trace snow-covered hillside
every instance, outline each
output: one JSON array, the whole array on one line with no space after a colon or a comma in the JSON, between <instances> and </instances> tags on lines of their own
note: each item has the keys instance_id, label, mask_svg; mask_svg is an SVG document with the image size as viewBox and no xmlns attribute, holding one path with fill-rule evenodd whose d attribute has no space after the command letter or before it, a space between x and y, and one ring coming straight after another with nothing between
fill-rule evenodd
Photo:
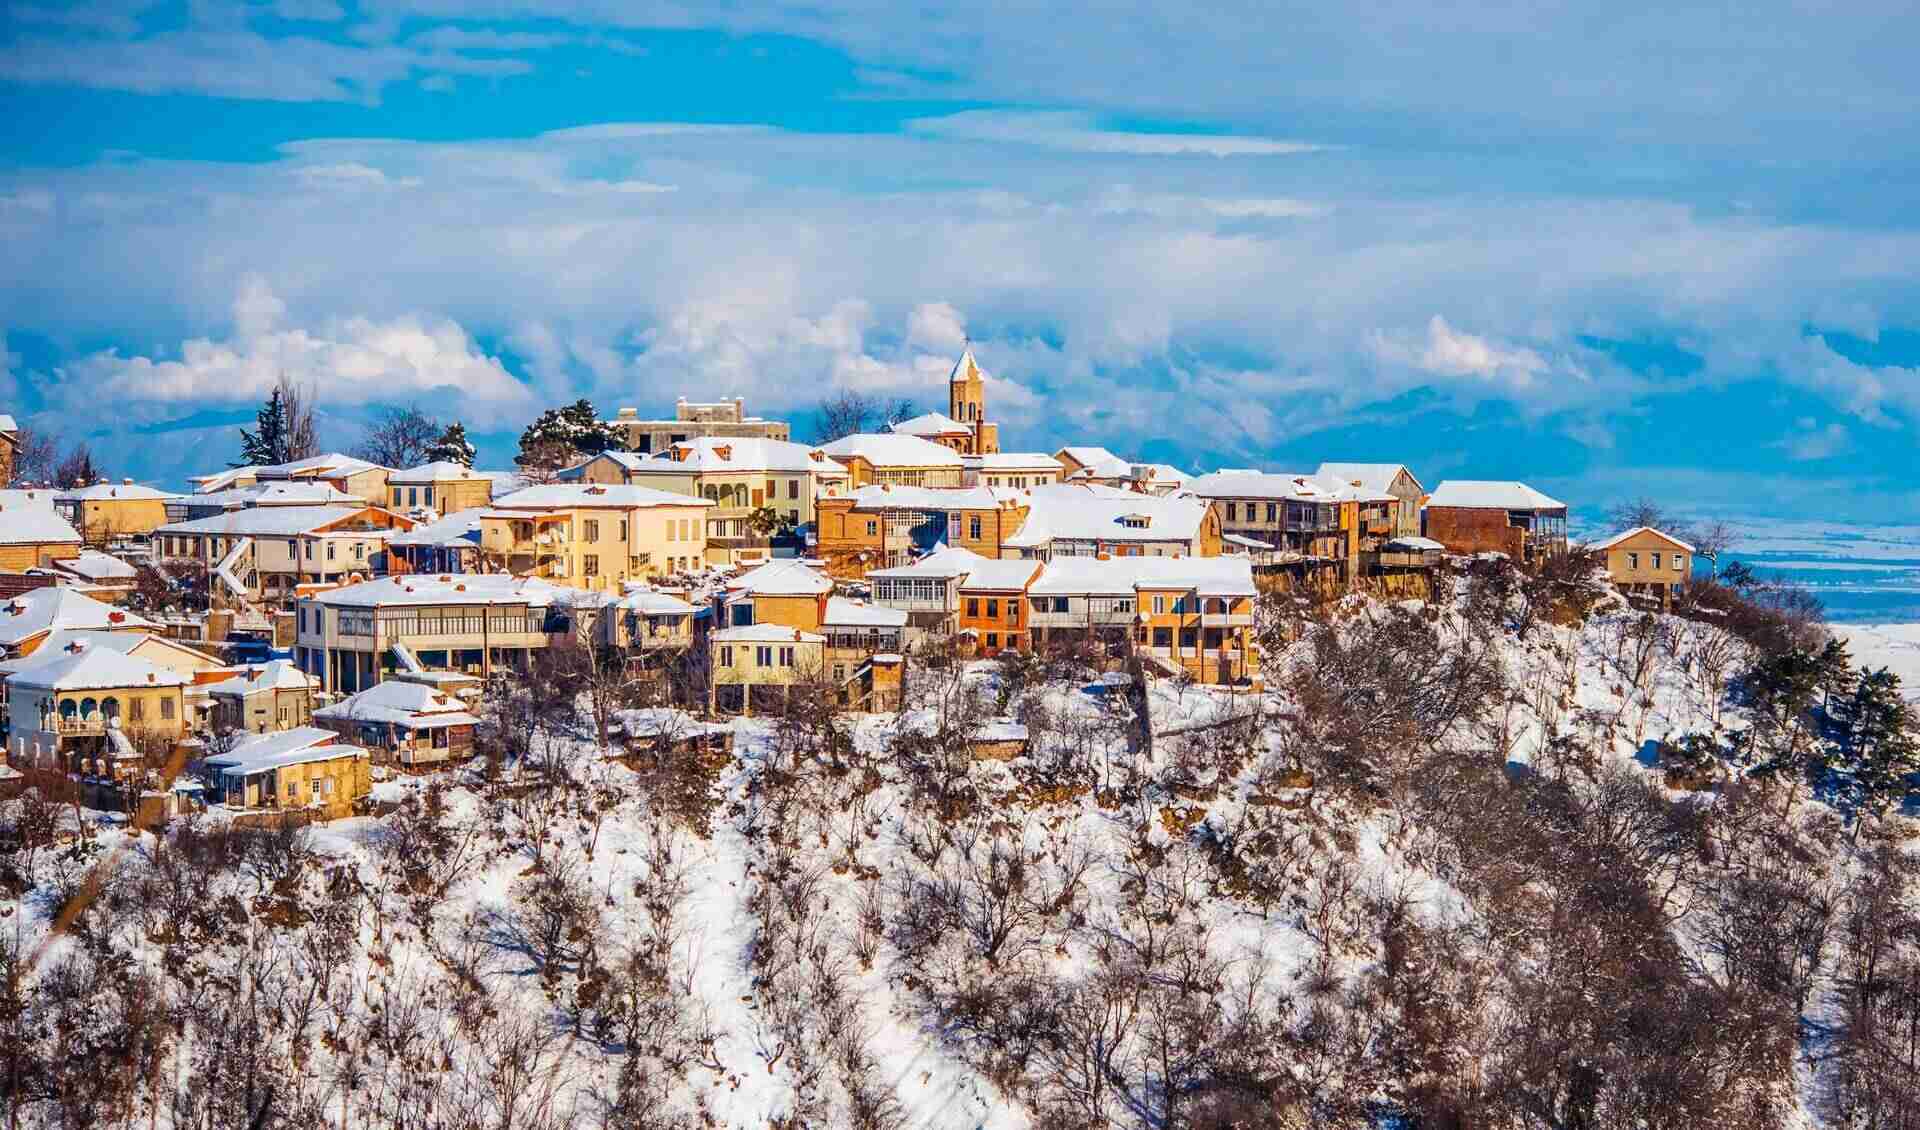
<instances>
[{"instance_id":1,"label":"snow-covered hillside","mask_svg":"<svg viewBox=\"0 0 1920 1130\"><path fill-rule=\"evenodd\" d=\"M904 714L737 719L732 756L600 750L586 721L526 722L528 757L380 785L383 813L296 832L238 832L201 821L154 835L89 824L84 837L34 833L63 817L28 799L8 806L6 1068L19 1125L536 1127L581 1125L944 1127L1881 1125L1910 1098L1918 1007L1861 1001L1863 961L1888 1001L1920 987L1920 886L1901 817L1849 821L1847 782L1743 775L1793 736L1728 684L1759 657L1712 619L1645 614L1606 593L1513 591L1508 580L1467 581L1442 605L1357 600L1270 630L1266 695L1156 682L1139 697L1070 663L919 663ZM1024 726L1025 755L975 757L969 739L992 718Z\"/></svg>"}]
</instances>

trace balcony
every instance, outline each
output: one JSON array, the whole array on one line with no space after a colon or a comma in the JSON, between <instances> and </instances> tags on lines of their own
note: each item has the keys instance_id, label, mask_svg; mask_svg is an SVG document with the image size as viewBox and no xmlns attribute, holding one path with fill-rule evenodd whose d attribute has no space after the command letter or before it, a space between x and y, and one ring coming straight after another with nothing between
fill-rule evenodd
<instances>
[{"instance_id":1,"label":"balcony","mask_svg":"<svg viewBox=\"0 0 1920 1130\"><path fill-rule=\"evenodd\" d=\"M1203 613L1200 618L1201 626L1206 627L1251 627L1254 619L1250 613Z\"/></svg>"}]
</instances>

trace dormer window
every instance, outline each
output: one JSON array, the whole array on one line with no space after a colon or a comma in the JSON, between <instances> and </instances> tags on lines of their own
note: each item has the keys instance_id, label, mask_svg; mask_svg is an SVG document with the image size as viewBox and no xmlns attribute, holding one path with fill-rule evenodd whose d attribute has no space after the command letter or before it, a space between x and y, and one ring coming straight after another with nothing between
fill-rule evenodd
<instances>
[{"instance_id":1,"label":"dormer window","mask_svg":"<svg viewBox=\"0 0 1920 1130\"><path fill-rule=\"evenodd\" d=\"M1120 517L1120 524L1126 528L1135 529L1147 529L1150 524L1150 517L1146 515L1134 514Z\"/></svg>"}]
</instances>

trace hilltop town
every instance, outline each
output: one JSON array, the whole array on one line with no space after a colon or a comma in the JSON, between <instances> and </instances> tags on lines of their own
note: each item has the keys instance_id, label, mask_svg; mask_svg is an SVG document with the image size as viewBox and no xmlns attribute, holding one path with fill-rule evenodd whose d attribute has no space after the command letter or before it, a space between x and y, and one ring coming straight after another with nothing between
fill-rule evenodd
<instances>
[{"instance_id":1,"label":"hilltop town","mask_svg":"<svg viewBox=\"0 0 1920 1130\"><path fill-rule=\"evenodd\" d=\"M1920 880L1912 851L1920 738L1898 677L1856 664L1807 598L1732 561L1727 527L1676 521L1654 500L1619 501L1603 536L1571 538L1567 503L1519 481L1427 480L1385 451L1335 451L1312 469L1181 469L1086 444L1008 453L971 346L953 363L941 412L842 396L821 406L809 443L739 400L677 402L671 420L569 404L529 421L512 467L478 468L463 427L395 410L350 454L315 449L310 390L282 386L235 445L178 492L103 474L90 451L61 453L0 415L0 881L12 929L0 1029L20 1125L297 1125L922 1126L1800 1125L1809 1116L1919 1110Z\"/></svg>"}]
</instances>

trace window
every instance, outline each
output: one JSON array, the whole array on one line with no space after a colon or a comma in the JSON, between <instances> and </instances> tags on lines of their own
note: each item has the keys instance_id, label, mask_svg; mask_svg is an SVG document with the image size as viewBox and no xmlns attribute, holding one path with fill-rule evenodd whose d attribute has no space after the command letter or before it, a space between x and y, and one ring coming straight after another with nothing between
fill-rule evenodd
<instances>
[{"instance_id":1,"label":"window","mask_svg":"<svg viewBox=\"0 0 1920 1130\"><path fill-rule=\"evenodd\" d=\"M131 721L138 722L144 720L144 699L136 697L129 700L129 716Z\"/></svg>"},{"instance_id":2,"label":"window","mask_svg":"<svg viewBox=\"0 0 1920 1130\"><path fill-rule=\"evenodd\" d=\"M620 541L625 542L629 539L629 524L628 520L623 518L619 520L618 531L618 537Z\"/></svg>"},{"instance_id":3,"label":"window","mask_svg":"<svg viewBox=\"0 0 1920 1130\"><path fill-rule=\"evenodd\" d=\"M969 598L966 602L966 615L970 617L977 617L979 614L979 600L976 598Z\"/></svg>"},{"instance_id":4,"label":"window","mask_svg":"<svg viewBox=\"0 0 1920 1130\"><path fill-rule=\"evenodd\" d=\"M403 504L403 489L395 486L392 490L392 501L395 506L399 506Z\"/></svg>"},{"instance_id":5,"label":"window","mask_svg":"<svg viewBox=\"0 0 1920 1130\"><path fill-rule=\"evenodd\" d=\"M355 560L360 561L364 560L365 552L365 543L361 542L355 542L353 546Z\"/></svg>"},{"instance_id":6,"label":"window","mask_svg":"<svg viewBox=\"0 0 1920 1130\"><path fill-rule=\"evenodd\" d=\"M1166 611L1165 606L1165 596L1156 595L1152 599L1152 608L1154 614L1162 614Z\"/></svg>"},{"instance_id":7,"label":"window","mask_svg":"<svg viewBox=\"0 0 1920 1130\"><path fill-rule=\"evenodd\" d=\"M986 603L987 611L987 618L996 620L999 616L999 601L996 599L988 599Z\"/></svg>"},{"instance_id":8,"label":"window","mask_svg":"<svg viewBox=\"0 0 1920 1130\"><path fill-rule=\"evenodd\" d=\"M756 648L756 665L763 668L770 668L773 664L772 658L773 650L770 646L761 646Z\"/></svg>"},{"instance_id":9,"label":"window","mask_svg":"<svg viewBox=\"0 0 1920 1130\"><path fill-rule=\"evenodd\" d=\"M322 783L320 778L314 778L309 781L311 799L316 800L320 799L322 792Z\"/></svg>"},{"instance_id":10,"label":"window","mask_svg":"<svg viewBox=\"0 0 1920 1130\"><path fill-rule=\"evenodd\" d=\"M314 542L310 540L305 543L305 557L310 560L314 557Z\"/></svg>"},{"instance_id":11,"label":"window","mask_svg":"<svg viewBox=\"0 0 1920 1130\"><path fill-rule=\"evenodd\" d=\"M599 541L599 521L595 519L588 519L583 522L583 540L594 542Z\"/></svg>"},{"instance_id":12,"label":"window","mask_svg":"<svg viewBox=\"0 0 1920 1130\"><path fill-rule=\"evenodd\" d=\"M1070 598L1066 597L1058 597L1054 599L1054 611L1058 613L1065 613L1070 611Z\"/></svg>"},{"instance_id":13,"label":"window","mask_svg":"<svg viewBox=\"0 0 1920 1130\"><path fill-rule=\"evenodd\" d=\"M986 647L990 650L997 650L999 646L999 634L989 632L986 636Z\"/></svg>"},{"instance_id":14,"label":"window","mask_svg":"<svg viewBox=\"0 0 1920 1130\"><path fill-rule=\"evenodd\" d=\"M970 518L969 527L971 539L978 541L982 538L982 519L979 515L975 515Z\"/></svg>"},{"instance_id":15,"label":"window","mask_svg":"<svg viewBox=\"0 0 1920 1130\"><path fill-rule=\"evenodd\" d=\"M797 479L791 479L787 481L788 491L788 500L797 500L799 483Z\"/></svg>"},{"instance_id":16,"label":"window","mask_svg":"<svg viewBox=\"0 0 1920 1130\"><path fill-rule=\"evenodd\" d=\"M336 550L335 542L329 541L326 546L326 559L330 561L335 560Z\"/></svg>"},{"instance_id":17,"label":"window","mask_svg":"<svg viewBox=\"0 0 1920 1130\"><path fill-rule=\"evenodd\" d=\"M780 666L786 668L792 668L795 664L795 648L789 646L779 648L779 658Z\"/></svg>"},{"instance_id":18,"label":"window","mask_svg":"<svg viewBox=\"0 0 1920 1130\"><path fill-rule=\"evenodd\" d=\"M175 716L175 712L174 701L170 698L162 698L160 701L160 717L164 720L172 720Z\"/></svg>"},{"instance_id":19,"label":"window","mask_svg":"<svg viewBox=\"0 0 1920 1130\"><path fill-rule=\"evenodd\" d=\"M409 505L418 505L418 488L409 488L408 492L409 498Z\"/></svg>"},{"instance_id":20,"label":"window","mask_svg":"<svg viewBox=\"0 0 1920 1130\"><path fill-rule=\"evenodd\" d=\"M719 650L719 665L723 667L731 667L733 664L733 650L731 646L722 646Z\"/></svg>"},{"instance_id":21,"label":"window","mask_svg":"<svg viewBox=\"0 0 1920 1130\"><path fill-rule=\"evenodd\" d=\"M297 557L298 553L297 542L293 539L289 539L287 543L287 550L289 557Z\"/></svg>"},{"instance_id":22,"label":"window","mask_svg":"<svg viewBox=\"0 0 1920 1130\"><path fill-rule=\"evenodd\" d=\"M599 559L597 554L588 554L583 556L583 571L585 576L592 577L599 575Z\"/></svg>"},{"instance_id":23,"label":"window","mask_svg":"<svg viewBox=\"0 0 1920 1130\"><path fill-rule=\"evenodd\" d=\"M1639 555L1636 551L1627 553L1628 567L1631 571L1639 569Z\"/></svg>"},{"instance_id":24,"label":"window","mask_svg":"<svg viewBox=\"0 0 1920 1130\"><path fill-rule=\"evenodd\" d=\"M431 506L434 502L432 486L423 487L423 500L424 504Z\"/></svg>"},{"instance_id":25,"label":"window","mask_svg":"<svg viewBox=\"0 0 1920 1130\"><path fill-rule=\"evenodd\" d=\"M1650 569L1657 571L1662 568L1662 556L1661 552L1655 551L1650 554Z\"/></svg>"},{"instance_id":26,"label":"window","mask_svg":"<svg viewBox=\"0 0 1920 1130\"><path fill-rule=\"evenodd\" d=\"M1226 505L1226 520L1230 522L1237 520L1236 504L1229 501Z\"/></svg>"},{"instance_id":27,"label":"window","mask_svg":"<svg viewBox=\"0 0 1920 1130\"><path fill-rule=\"evenodd\" d=\"M1007 603L1007 618L1009 623L1016 624L1020 621L1020 602L1016 599L1010 599Z\"/></svg>"},{"instance_id":28,"label":"window","mask_svg":"<svg viewBox=\"0 0 1920 1130\"><path fill-rule=\"evenodd\" d=\"M1673 567L1676 572L1685 572L1685 564L1680 553L1673 554Z\"/></svg>"}]
</instances>

